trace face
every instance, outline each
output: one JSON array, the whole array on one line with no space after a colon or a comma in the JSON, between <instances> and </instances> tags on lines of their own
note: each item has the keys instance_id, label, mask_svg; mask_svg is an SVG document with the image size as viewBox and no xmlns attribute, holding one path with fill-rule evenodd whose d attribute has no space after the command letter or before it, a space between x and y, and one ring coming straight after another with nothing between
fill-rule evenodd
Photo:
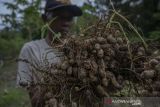
<instances>
[{"instance_id":1,"label":"face","mask_svg":"<svg viewBox=\"0 0 160 107\"><path fill-rule=\"evenodd\" d=\"M54 14L53 18L56 17L56 18L52 23L50 26L54 32L58 33L59 31L62 35L63 34L68 32L70 27L71 27L73 20L73 16L70 12L66 11L58 11L54 12Z\"/></svg>"}]
</instances>

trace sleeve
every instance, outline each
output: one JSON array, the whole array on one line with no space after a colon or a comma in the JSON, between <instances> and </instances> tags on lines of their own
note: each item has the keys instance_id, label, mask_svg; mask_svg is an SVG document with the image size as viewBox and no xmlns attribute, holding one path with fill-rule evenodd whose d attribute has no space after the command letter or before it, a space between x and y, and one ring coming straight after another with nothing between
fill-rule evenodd
<instances>
[{"instance_id":1,"label":"sleeve","mask_svg":"<svg viewBox=\"0 0 160 107\"><path fill-rule=\"evenodd\" d=\"M18 60L18 64L17 79L17 86L25 87L29 85L31 83L32 79L31 67L29 63L27 63L31 61L31 57L29 53L30 48L27 46L25 44L21 50Z\"/></svg>"}]
</instances>

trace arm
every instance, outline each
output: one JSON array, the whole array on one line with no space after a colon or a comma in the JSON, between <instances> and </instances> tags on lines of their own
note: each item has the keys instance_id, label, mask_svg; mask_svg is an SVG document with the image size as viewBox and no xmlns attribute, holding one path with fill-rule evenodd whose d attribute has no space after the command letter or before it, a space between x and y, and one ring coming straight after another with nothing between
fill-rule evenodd
<instances>
[{"instance_id":1,"label":"arm","mask_svg":"<svg viewBox=\"0 0 160 107\"><path fill-rule=\"evenodd\" d=\"M43 107L44 105L44 98L43 100L44 96L45 90L41 89L43 88L39 86L32 86L32 84L31 84L33 81L33 75L31 67L32 66L28 63L31 62L32 64L31 60L32 62L31 57L32 59L31 54L30 47L26 45L24 45L24 46L21 50L18 61L18 66L17 81L17 85L24 88L28 91L31 101L32 107Z\"/></svg>"}]
</instances>

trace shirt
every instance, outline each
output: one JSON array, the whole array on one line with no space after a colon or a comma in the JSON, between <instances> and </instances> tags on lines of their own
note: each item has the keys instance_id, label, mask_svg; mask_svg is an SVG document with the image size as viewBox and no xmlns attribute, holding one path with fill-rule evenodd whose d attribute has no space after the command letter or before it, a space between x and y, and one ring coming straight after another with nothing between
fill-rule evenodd
<instances>
[{"instance_id":1,"label":"shirt","mask_svg":"<svg viewBox=\"0 0 160 107\"><path fill-rule=\"evenodd\" d=\"M21 50L18 61L18 66L17 81L17 85L24 84L24 83L28 85L32 82L36 82L35 83L41 79L40 76L40 71L39 70L45 71L46 69L46 72L48 68L51 68L51 66L59 62L60 62L60 60L63 55L63 53L58 51L59 50L54 49L50 46L47 43L45 39L41 39L41 40L32 41L24 44L24 45ZM40 69L37 71L37 68Z\"/></svg>"}]
</instances>

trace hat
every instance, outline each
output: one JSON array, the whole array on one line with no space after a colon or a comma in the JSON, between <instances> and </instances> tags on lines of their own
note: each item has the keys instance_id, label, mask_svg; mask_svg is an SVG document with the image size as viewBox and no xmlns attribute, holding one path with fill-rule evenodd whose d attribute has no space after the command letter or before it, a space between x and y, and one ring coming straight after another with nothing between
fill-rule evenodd
<instances>
[{"instance_id":1,"label":"hat","mask_svg":"<svg viewBox=\"0 0 160 107\"><path fill-rule=\"evenodd\" d=\"M75 16L81 16L82 15L82 11L78 6L74 5L71 4L70 0L46 0L45 12L48 12L58 10L66 10L72 13L74 17Z\"/></svg>"}]
</instances>

